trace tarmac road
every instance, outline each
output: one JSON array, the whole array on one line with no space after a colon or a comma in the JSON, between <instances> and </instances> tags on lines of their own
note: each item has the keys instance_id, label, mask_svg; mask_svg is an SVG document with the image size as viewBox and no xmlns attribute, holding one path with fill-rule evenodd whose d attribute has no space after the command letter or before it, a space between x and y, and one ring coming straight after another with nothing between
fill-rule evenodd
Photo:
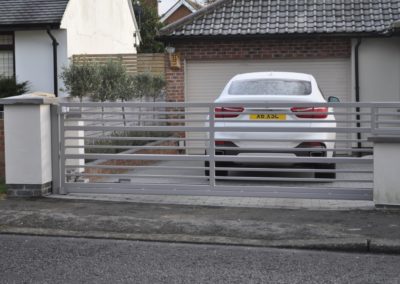
<instances>
[{"instance_id":1,"label":"tarmac road","mask_svg":"<svg viewBox=\"0 0 400 284\"><path fill-rule=\"evenodd\" d=\"M0 283L292 283L400 283L400 255L379 255L350 253L321 252L301 250L286 250L232 246L156 243L108 240L0 235Z\"/></svg>"}]
</instances>

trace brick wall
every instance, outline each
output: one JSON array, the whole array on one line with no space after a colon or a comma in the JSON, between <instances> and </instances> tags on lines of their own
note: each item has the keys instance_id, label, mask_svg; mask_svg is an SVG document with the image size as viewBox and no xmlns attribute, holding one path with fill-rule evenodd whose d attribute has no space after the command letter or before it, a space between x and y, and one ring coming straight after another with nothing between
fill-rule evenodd
<instances>
[{"instance_id":1,"label":"brick wall","mask_svg":"<svg viewBox=\"0 0 400 284\"><path fill-rule=\"evenodd\" d=\"M280 59L294 59L341 58L349 58L351 55L351 43L350 39L344 38L334 38L309 38L287 39L251 39L240 41L237 40L179 41L171 43L181 55L182 65L184 60L257 60ZM167 92L167 101L184 101L184 71L183 67L180 70L172 70L168 67L166 68ZM167 55L165 60L169 61ZM167 61L166 66L170 66Z\"/></svg>"},{"instance_id":2,"label":"brick wall","mask_svg":"<svg viewBox=\"0 0 400 284\"><path fill-rule=\"evenodd\" d=\"M5 158L4 139L4 121L1 117L0 122L0 178L4 178L5 176Z\"/></svg>"},{"instance_id":3,"label":"brick wall","mask_svg":"<svg viewBox=\"0 0 400 284\"><path fill-rule=\"evenodd\" d=\"M185 6L181 6L169 17L164 21L164 24L167 25L177 21L182 18L188 15L192 14L192 12Z\"/></svg>"}]
</instances>

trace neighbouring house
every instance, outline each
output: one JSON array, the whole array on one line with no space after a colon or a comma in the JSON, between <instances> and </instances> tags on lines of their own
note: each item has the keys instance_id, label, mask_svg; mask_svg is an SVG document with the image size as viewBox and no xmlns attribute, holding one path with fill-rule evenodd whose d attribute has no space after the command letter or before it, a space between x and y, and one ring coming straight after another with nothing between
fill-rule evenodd
<instances>
[{"instance_id":1,"label":"neighbouring house","mask_svg":"<svg viewBox=\"0 0 400 284\"><path fill-rule=\"evenodd\" d=\"M178 0L170 9L161 16L161 22L167 25L177 21L189 15L194 13L198 10L204 7L196 2L189 0Z\"/></svg>"},{"instance_id":2,"label":"neighbouring house","mask_svg":"<svg viewBox=\"0 0 400 284\"><path fill-rule=\"evenodd\" d=\"M110 1L96 0L0 0L0 74L8 76L16 76L18 81L30 81L31 91L39 91L64 94L59 91L62 86L62 82L59 77L63 67L69 65L69 60L73 55L84 54L129 54L136 53L136 47L139 43L140 37L133 10L131 0L114 0Z\"/></svg>"},{"instance_id":3,"label":"neighbouring house","mask_svg":"<svg viewBox=\"0 0 400 284\"><path fill-rule=\"evenodd\" d=\"M400 39L399 35L400 19L400 0L348 0L293 1L289 0L253 1L220 0L162 29L159 38L168 46L174 48L182 67L178 68L167 68L166 74L167 84L167 97L169 101L211 102L218 96L229 79L237 73L260 71L289 71L309 73L315 76L326 96L338 96L343 102L358 101L400 101Z\"/></svg>"}]
</instances>

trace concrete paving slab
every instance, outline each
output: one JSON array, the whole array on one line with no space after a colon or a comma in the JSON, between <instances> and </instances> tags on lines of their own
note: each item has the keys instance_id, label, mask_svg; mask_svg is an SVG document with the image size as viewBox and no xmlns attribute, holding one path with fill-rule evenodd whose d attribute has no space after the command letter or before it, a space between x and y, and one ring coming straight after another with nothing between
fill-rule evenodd
<instances>
[{"instance_id":1,"label":"concrete paving slab","mask_svg":"<svg viewBox=\"0 0 400 284\"><path fill-rule=\"evenodd\" d=\"M156 204L187 205L195 206L200 205L209 206L253 208L274 208L278 209L282 208L291 209L327 210L373 210L375 207L373 201L329 200L303 199L275 198L251 198L231 197L183 196L149 195L112 194L91 194L75 193L66 195L51 195L47 197L53 199L76 200L110 201L117 202L145 203Z\"/></svg>"}]
</instances>

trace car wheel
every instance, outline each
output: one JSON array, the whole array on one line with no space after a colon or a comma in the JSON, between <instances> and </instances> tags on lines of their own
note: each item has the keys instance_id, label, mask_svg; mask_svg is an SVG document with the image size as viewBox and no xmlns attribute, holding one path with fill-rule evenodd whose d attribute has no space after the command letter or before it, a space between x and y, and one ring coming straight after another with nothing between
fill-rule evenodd
<instances>
[{"instance_id":1,"label":"car wheel","mask_svg":"<svg viewBox=\"0 0 400 284\"><path fill-rule=\"evenodd\" d=\"M335 172L331 173L319 172L315 172L315 178L326 179L336 179L336 174ZM315 169L324 169L335 170L336 168L336 164L317 164L315 167Z\"/></svg>"}]
</instances>

